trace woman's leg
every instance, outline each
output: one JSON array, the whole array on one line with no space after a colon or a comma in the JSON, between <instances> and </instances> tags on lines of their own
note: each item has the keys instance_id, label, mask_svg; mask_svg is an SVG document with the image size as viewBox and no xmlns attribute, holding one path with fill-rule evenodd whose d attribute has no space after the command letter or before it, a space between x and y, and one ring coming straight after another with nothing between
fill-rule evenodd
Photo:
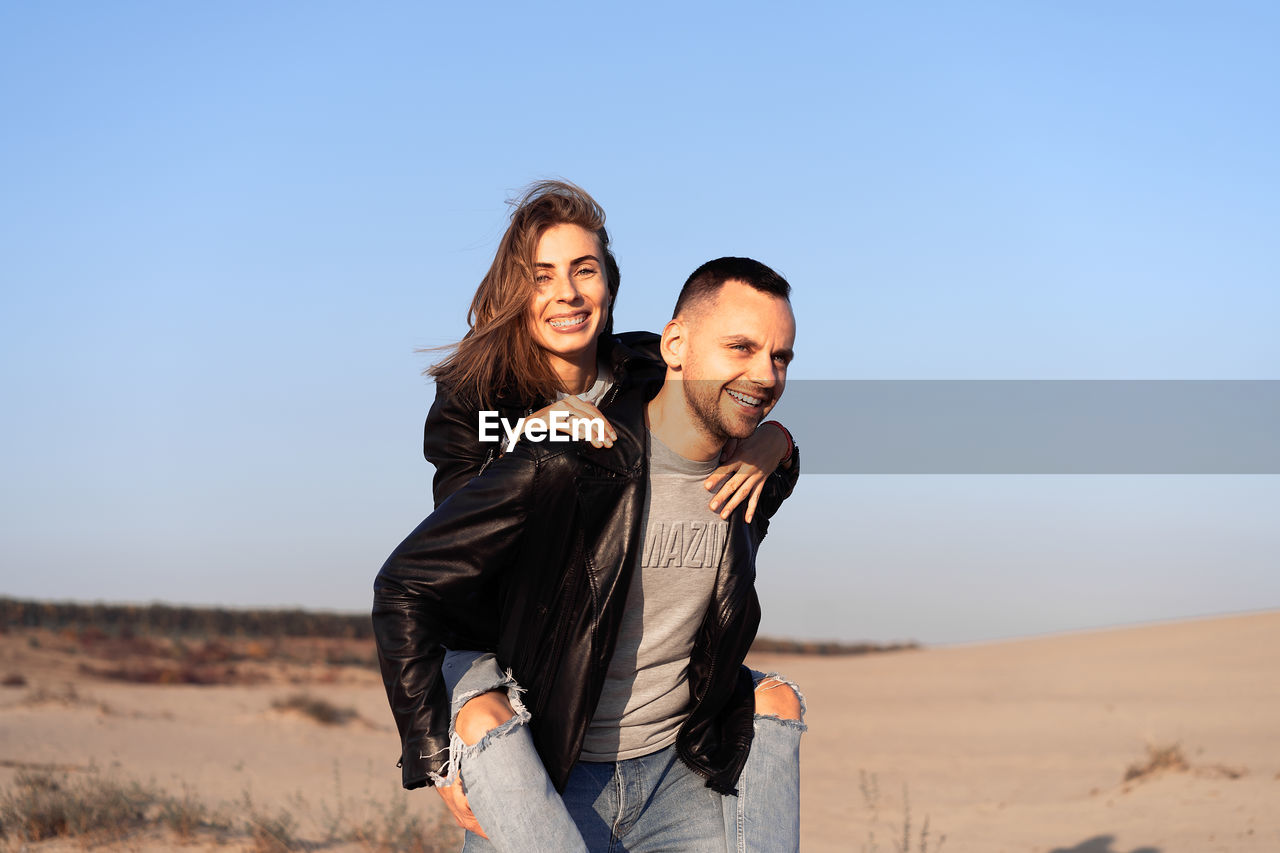
<instances>
[{"instance_id":1,"label":"woman's leg","mask_svg":"<svg viewBox=\"0 0 1280 853\"><path fill-rule=\"evenodd\" d=\"M756 707L754 734L750 752L738 783L738 797L724 797L727 840L731 853L786 853L799 850L799 753L800 737L807 727L803 721L806 708L803 697L795 684L776 674L767 675L753 671Z\"/></svg>"},{"instance_id":2,"label":"woman's leg","mask_svg":"<svg viewBox=\"0 0 1280 853\"><path fill-rule=\"evenodd\" d=\"M472 811L491 843L486 847L480 838L469 834L465 850L522 851L556 853L587 850L582 837L546 773L528 730L529 714L519 697L521 690L510 673L501 671L492 654L452 651L446 654L444 670L452 704L450 768L446 778L436 784L452 784L459 779Z\"/></svg>"}]
</instances>

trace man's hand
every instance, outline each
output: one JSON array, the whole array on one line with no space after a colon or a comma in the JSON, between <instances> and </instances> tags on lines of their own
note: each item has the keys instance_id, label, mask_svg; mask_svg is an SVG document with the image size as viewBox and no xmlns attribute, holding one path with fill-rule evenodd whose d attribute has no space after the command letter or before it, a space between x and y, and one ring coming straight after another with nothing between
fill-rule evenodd
<instances>
[{"instance_id":1,"label":"man's hand","mask_svg":"<svg viewBox=\"0 0 1280 853\"><path fill-rule=\"evenodd\" d=\"M529 418L538 418L550 425L552 411L563 411L569 414L568 426L561 426L559 432L572 436L572 426L575 421L598 419L604 424L602 440L599 435L599 431L585 424L586 428L583 433L595 448L611 447L617 436L615 431L596 406L575 396L570 396L533 413Z\"/></svg>"},{"instance_id":2,"label":"man's hand","mask_svg":"<svg viewBox=\"0 0 1280 853\"><path fill-rule=\"evenodd\" d=\"M452 785L442 787L438 785L434 787L459 826L486 839L487 835L483 831L470 808L460 780L456 780Z\"/></svg>"},{"instance_id":3,"label":"man's hand","mask_svg":"<svg viewBox=\"0 0 1280 853\"><path fill-rule=\"evenodd\" d=\"M709 505L711 510L718 511L725 520L744 499L748 501L745 516L747 523L752 521L758 500L769 475L773 473L782 460L790 451L790 442L784 430L762 424L751 437L741 441L730 439L721 455L721 464L703 483L707 490L716 492Z\"/></svg>"}]
</instances>

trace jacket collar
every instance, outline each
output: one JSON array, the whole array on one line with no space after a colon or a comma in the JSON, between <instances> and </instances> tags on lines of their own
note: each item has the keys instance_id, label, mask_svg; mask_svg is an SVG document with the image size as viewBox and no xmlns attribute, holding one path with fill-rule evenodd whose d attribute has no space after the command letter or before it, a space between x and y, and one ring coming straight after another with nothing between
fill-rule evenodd
<instances>
[{"instance_id":1,"label":"jacket collar","mask_svg":"<svg viewBox=\"0 0 1280 853\"><path fill-rule=\"evenodd\" d=\"M643 477L647 469L647 440L646 411L648 403L661 389L663 381L652 376L635 381L627 382L603 412L618 435L612 447L597 449L586 443L581 444L578 452L584 461L623 477L634 478Z\"/></svg>"},{"instance_id":2,"label":"jacket collar","mask_svg":"<svg viewBox=\"0 0 1280 853\"><path fill-rule=\"evenodd\" d=\"M661 336L648 332L629 332L618 335L604 336L599 343L599 356L609 364L616 382L641 381L665 375L665 367L661 361L658 349ZM531 401L521 399L505 391L499 391L494 402L497 407L514 412L518 411L522 413L542 408L551 401Z\"/></svg>"}]
</instances>

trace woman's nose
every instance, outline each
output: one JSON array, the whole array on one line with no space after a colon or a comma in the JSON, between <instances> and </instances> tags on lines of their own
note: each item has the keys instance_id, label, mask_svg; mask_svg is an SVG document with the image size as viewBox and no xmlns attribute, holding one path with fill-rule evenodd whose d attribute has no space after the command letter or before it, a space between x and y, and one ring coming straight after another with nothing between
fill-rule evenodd
<instances>
[{"instance_id":1,"label":"woman's nose","mask_svg":"<svg viewBox=\"0 0 1280 853\"><path fill-rule=\"evenodd\" d=\"M556 278L554 296L557 301L568 302L574 302L580 294L570 275Z\"/></svg>"}]
</instances>

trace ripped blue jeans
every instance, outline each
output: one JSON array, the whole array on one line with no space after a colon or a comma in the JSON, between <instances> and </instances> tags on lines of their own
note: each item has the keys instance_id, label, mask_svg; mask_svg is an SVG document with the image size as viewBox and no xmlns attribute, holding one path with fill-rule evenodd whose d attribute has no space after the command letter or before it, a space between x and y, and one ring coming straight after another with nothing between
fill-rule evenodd
<instances>
[{"instance_id":1,"label":"ripped blue jeans","mask_svg":"<svg viewBox=\"0 0 1280 853\"><path fill-rule=\"evenodd\" d=\"M649 756L612 763L579 763L575 767L563 797L555 791L536 752L527 726L530 716L519 696L523 692L509 672L503 672L491 654L450 650L444 660L444 676L451 699L451 754L446 773L433 777L437 785L454 784L460 778L470 806L490 840L468 832L462 853L491 853L495 851L638 853L649 849L775 853L799 850L799 740L806 727L803 721L756 715L753 746L738 784L739 796L723 797L705 787L703 780L674 756L674 746ZM472 746L461 742L452 724L464 703L487 691L505 689L515 715ZM786 684L796 691L804 715L805 701L796 686L777 675L752 672L757 685L770 677L778 688Z\"/></svg>"}]
</instances>

